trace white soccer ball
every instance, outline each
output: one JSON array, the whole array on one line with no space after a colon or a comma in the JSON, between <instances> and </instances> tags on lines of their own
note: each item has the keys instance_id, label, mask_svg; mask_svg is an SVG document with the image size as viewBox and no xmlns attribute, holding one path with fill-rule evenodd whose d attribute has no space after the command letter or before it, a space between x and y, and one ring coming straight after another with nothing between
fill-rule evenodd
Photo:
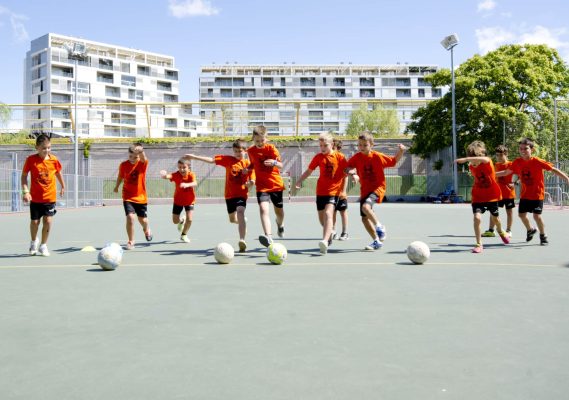
<instances>
[{"instance_id":1,"label":"white soccer ball","mask_svg":"<svg viewBox=\"0 0 569 400\"><path fill-rule=\"evenodd\" d=\"M278 265L283 264L287 257L287 250L285 246L279 243L273 243L268 246L266 254L268 261L274 264Z\"/></svg>"},{"instance_id":2,"label":"white soccer ball","mask_svg":"<svg viewBox=\"0 0 569 400\"><path fill-rule=\"evenodd\" d=\"M114 270L119 266L122 261L123 251L122 247L116 243L109 243L102 248L98 254L98 263L103 270L109 271Z\"/></svg>"},{"instance_id":3,"label":"white soccer ball","mask_svg":"<svg viewBox=\"0 0 569 400\"><path fill-rule=\"evenodd\" d=\"M419 241L415 241L410 243L408 247L406 252L409 260L415 264L423 264L429 259L430 255L430 250L427 244L423 242Z\"/></svg>"},{"instance_id":4,"label":"white soccer ball","mask_svg":"<svg viewBox=\"0 0 569 400\"><path fill-rule=\"evenodd\" d=\"M234 257L234 249L229 243L222 242L217 245L214 249L214 257L217 262L221 264L227 264L231 262Z\"/></svg>"}]
</instances>

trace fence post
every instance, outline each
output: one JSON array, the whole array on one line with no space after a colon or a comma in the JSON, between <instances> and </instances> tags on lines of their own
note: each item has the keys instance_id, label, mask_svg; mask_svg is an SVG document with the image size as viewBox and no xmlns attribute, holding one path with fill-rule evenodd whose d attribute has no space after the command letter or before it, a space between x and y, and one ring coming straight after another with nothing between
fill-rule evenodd
<instances>
[{"instance_id":1,"label":"fence post","mask_svg":"<svg viewBox=\"0 0 569 400\"><path fill-rule=\"evenodd\" d=\"M11 209L13 212L20 211L20 202L19 183L17 171L17 153L12 151L11 156L12 165L11 180L11 189L12 193L11 198L12 200L11 205Z\"/></svg>"},{"instance_id":2,"label":"fence post","mask_svg":"<svg viewBox=\"0 0 569 400\"><path fill-rule=\"evenodd\" d=\"M299 127L300 109L300 104L295 102L296 114L296 119L295 132L295 136L298 136L299 134Z\"/></svg>"}]
</instances>

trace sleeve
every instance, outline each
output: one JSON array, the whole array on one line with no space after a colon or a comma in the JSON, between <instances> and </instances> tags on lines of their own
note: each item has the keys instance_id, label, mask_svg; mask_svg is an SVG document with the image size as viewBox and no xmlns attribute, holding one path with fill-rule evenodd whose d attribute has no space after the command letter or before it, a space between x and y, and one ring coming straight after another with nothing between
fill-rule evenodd
<instances>
[{"instance_id":1,"label":"sleeve","mask_svg":"<svg viewBox=\"0 0 569 400\"><path fill-rule=\"evenodd\" d=\"M321 158L320 154L322 154L320 153L316 155L315 155L311 161L308 167L311 170L315 170L318 166L320 163Z\"/></svg>"},{"instance_id":2,"label":"sleeve","mask_svg":"<svg viewBox=\"0 0 569 400\"><path fill-rule=\"evenodd\" d=\"M277 148L273 144L272 149L272 158L277 160L277 161L281 162L281 159L280 154Z\"/></svg>"},{"instance_id":3,"label":"sleeve","mask_svg":"<svg viewBox=\"0 0 569 400\"><path fill-rule=\"evenodd\" d=\"M542 159L537 159L539 160L539 164L544 170L551 171L553 168L553 164L549 162Z\"/></svg>"},{"instance_id":4,"label":"sleeve","mask_svg":"<svg viewBox=\"0 0 569 400\"><path fill-rule=\"evenodd\" d=\"M177 172L176 172L169 174L172 176L169 179L170 182L176 182L177 180L177 174L178 176Z\"/></svg>"},{"instance_id":5,"label":"sleeve","mask_svg":"<svg viewBox=\"0 0 569 400\"><path fill-rule=\"evenodd\" d=\"M30 166L31 162L30 161L30 157L26 158L22 171L23 173L27 174L30 170Z\"/></svg>"},{"instance_id":6,"label":"sleeve","mask_svg":"<svg viewBox=\"0 0 569 400\"><path fill-rule=\"evenodd\" d=\"M226 157L223 155L215 155L213 159L214 159L214 161L215 165L224 166L225 166L226 162Z\"/></svg>"}]
</instances>

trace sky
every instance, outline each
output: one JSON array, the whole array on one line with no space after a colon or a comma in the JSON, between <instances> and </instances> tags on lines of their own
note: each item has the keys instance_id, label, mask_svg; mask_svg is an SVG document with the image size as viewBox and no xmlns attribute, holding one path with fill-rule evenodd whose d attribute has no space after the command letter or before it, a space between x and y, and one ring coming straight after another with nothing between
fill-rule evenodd
<instances>
[{"instance_id":1,"label":"sky","mask_svg":"<svg viewBox=\"0 0 569 400\"><path fill-rule=\"evenodd\" d=\"M31 40L50 32L173 56L180 73L180 101L198 101L199 67L214 63L267 64L295 63L300 64L374 64L417 63L450 68L450 54L439 43L448 34L457 33L461 42L454 50L455 67L476 54L484 54L503 44L526 43L544 43L557 49L565 60L569 62L569 1L565 0L302 0L96 0L0 0L0 103L17 104L23 101L23 62Z\"/></svg>"}]
</instances>

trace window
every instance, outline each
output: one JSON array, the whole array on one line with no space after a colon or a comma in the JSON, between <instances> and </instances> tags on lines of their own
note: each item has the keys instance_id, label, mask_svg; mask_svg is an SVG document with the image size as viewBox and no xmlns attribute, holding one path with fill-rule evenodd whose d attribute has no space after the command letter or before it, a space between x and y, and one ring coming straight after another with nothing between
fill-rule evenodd
<instances>
[{"instance_id":1,"label":"window","mask_svg":"<svg viewBox=\"0 0 569 400\"><path fill-rule=\"evenodd\" d=\"M178 80L178 73L177 71L169 70L165 70L165 78L167 79L174 80Z\"/></svg>"},{"instance_id":2,"label":"window","mask_svg":"<svg viewBox=\"0 0 569 400\"><path fill-rule=\"evenodd\" d=\"M69 119L70 115L69 110L67 109L52 108L52 117L55 118Z\"/></svg>"},{"instance_id":3,"label":"window","mask_svg":"<svg viewBox=\"0 0 569 400\"><path fill-rule=\"evenodd\" d=\"M244 86L244 78L233 78L233 86Z\"/></svg>"},{"instance_id":4,"label":"window","mask_svg":"<svg viewBox=\"0 0 569 400\"><path fill-rule=\"evenodd\" d=\"M121 78L121 84L127 86L135 87L136 85L136 78L133 76L126 75L122 75Z\"/></svg>"},{"instance_id":5,"label":"window","mask_svg":"<svg viewBox=\"0 0 569 400\"><path fill-rule=\"evenodd\" d=\"M105 89L105 94L106 96L115 97L120 97L120 88L116 87L106 86Z\"/></svg>"},{"instance_id":6,"label":"window","mask_svg":"<svg viewBox=\"0 0 569 400\"><path fill-rule=\"evenodd\" d=\"M424 98L425 96L425 89L421 88L419 89L418 90L418 97L420 98Z\"/></svg>"},{"instance_id":7,"label":"window","mask_svg":"<svg viewBox=\"0 0 569 400\"><path fill-rule=\"evenodd\" d=\"M77 92L80 93L85 93L89 94L90 92L90 84L87 82L78 82L77 88ZM73 81L68 81L68 90L70 91L74 91L75 89L75 82Z\"/></svg>"},{"instance_id":8,"label":"window","mask_svg":"<svg viewBox=\"0 0 569 400\"><path fill-rule=\"evenodd\" d=\"M330 91L330 96L333 97L344 97L346 96L345 91L345 89L334 89Z\"/></svg>"},{"instance_id":9,"label":"window","mask_svg":"<svg viewBox=\"0 0 569 400\"><path fill-rule=\"evenodd\" d=\"M360 97L363 98L370 98L375 97L375 90L373 89L360 89Z\"/></svg>"},{"instance_id":10,"label":"window","mask_svg":"<svg viewBox=\"0 0 569 400\"><path fill-rule=\"evenodd\" d=\"M121 72L126 73L130 73L130 63L122 62L121 63Z\"/></svg>"},{"instance_id":11,"label":"window","mask_svg":"<svg viewBox=\"0 0 569 400\"><path fill-rule=\"evenodd\" d=\"M176 95L164 94L164 102L177 102L178 100L178 96Z\"/></svg>"},{"instance_id":12,"label":"window","mask_svg":"<svg viewBox=\"0 0 569 400\"><path fill-rule=\"evenodd\" d=\"M360 78L360 86L367 86L365 87L373 86L375 85L375 81L374 78Z\"/></svg>"},{"instance_id":13,"label":"window","mask_svg":"<svg viewBox=\"0 0 569 400\"><path fill-rule=\"evenodd\" d=\"M216 78L215 81L215 86L232 86L232 82L231 78Z\"/></svg>"},{"instance_id":14,"label":"window","mask_svg":"<svg viewBox=\"0 0 569 400\"><path fill-rule=\"evenodd\" d=\"M411 89L396 89L396 97L400 98L401 97L411 97Z\"/></svg>"},{"instance_id":15,"label":"window","mask_svg":"<svg viewBox=\"0 0 569 400\"><path fill-rule=\"evenodd\" d=\"M166 118L164 121L166 127L173 128L177 128L177 119L173 118Z\"/></svg>"},{"instance_id":16,"label":"window","mask_svg":"<svg viewBox=\"0 0 569 400\"><path fill-rule=\"evenodd\" d=\"M421 87L426 87L424 86L430 87L431 85L427 82L423 79L425 78L418 78L418 86Z\"/></svg>"},{"instance_id":17,"label":"window","mask_svg":"<svg viewBox=\"0 0 569 400\"><path fill-rule=\"evenodd\" d=\"M315 78L300 78L300 86L315 86Z\"/></svg>"},{"instance_id":18,"label":"window","mask_svg":"<svg viewBox=\"0 0 569 400\"><path fill-rule=\"evenodd\" d=\"M97 80L98 82L109 83L113 84L114 82L114 75L111 73L109 73L97 72Z\"/></svg>"},{"instance_id":19,"label":"window","mask_svg":"<svg viewBox=\"0 0 569 400\"><path fill-rule=\"evenodd\" d=\"M167 82L157 81L157 90L164 91L172 91L172 84L169 82Z\"/></svg>"},{"instance_id":20,"label":"window","mask_svg":"<svg viewBox=\"0 0 569 400\"><path fill-rule=\"evenodd\" d=\"M280 80L280 83L281 87L285 87L286 85L286 78L282 77Z\"/></svg>"},{"instance_id":21,"label":"window","mask_svg":"<svg viewBox=\"0 0 569 400\"><path fill-rule=\"evenodd\" d=\"M137 74L140 75L150 76L150 67L146 66L138 65L137 68Z\"/></svg>"},{"instance_id":22,"label":"window","mask_svg":"<svg viewBox=\"0 0 569 400\"><path fill-rule=\"evenodd\" d=\"M439 88L433 88L432 91L432 97L441 97L442 93L441 94L441 89Z\"/></svg>"},{"instance_id":23,"label":"window","mask_svg":"<svg viewBox=\"0 0 569 400\"><path fill-rule=\"evenodd\" d=\"M220 97L224 98L228 98L232 97L232 90L230 89L221 89L220 92Z\"/></svg>"},{"instance_id":24,"label":"window","mask_svg":"<svg viewBox=\"0 0 569 400\"><path fill-rule=\"evenodd\" d=\"M333 86L345 86L345 78L334 78L333 81Z\"/></svg>"},{"instance_id":25,"label":"window","mask_svg":"<svg viewBox=\"0 0 569 400\"><path fill-rule=\"evenodd\" d=\"M302 89L301 92L301 97L306 98L314 98L315 96L315 90L313 89Z\"/></svg>"},{"instance_id":26,"label":"window","mask_svg":"<svg viewBox=\"0 0 569 400\"><path fill-rule=\"evenodd\" d=\"M113 70L113 61L110 59L106 59L103 58L99 59L99 67L100 69Z\"/></svg>"},{"instance_id":27,"label":"window","mask_svg":"<svg viewBox=\"0 0 569 400\"><path fill-rule=\"evenodd\" d=\"M273 86L273 78L264 78L266 77L262 78L262 86Z\"/></svg>"}]
</instances>

